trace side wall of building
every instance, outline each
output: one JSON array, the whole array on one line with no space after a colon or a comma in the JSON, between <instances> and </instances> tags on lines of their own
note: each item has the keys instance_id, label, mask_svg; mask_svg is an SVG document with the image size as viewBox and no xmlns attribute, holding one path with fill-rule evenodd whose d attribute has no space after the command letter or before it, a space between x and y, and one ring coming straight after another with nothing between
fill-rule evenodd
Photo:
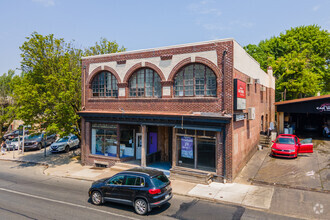
<instances>
[{"instance_id":1,"label":"side wall of building","mask_svg":"<svg viewBox=\"0 0 330 220\"><path fill-rule=\"evenodd\" d=\"M260 136L260 132L268 130L270 122L275 122L275 110L274 106L275 98L275 80L272 75L272 71L265 72L261 69L259 64L249 55L246 52L237 42L234 42L234 78L240 79L241 81L246 82L246 109L242 111L235 111L235 113L243 113L247 116L249 108L254 107L255 109L255 119L249 120L247 117L243 120L237 122L233 121L233 136L232 140L233 150L233 158L232 156L233 164L232 166L233 170L233 177L235 177L254 154L257 149Z\"/></svg>"}]
</instances>

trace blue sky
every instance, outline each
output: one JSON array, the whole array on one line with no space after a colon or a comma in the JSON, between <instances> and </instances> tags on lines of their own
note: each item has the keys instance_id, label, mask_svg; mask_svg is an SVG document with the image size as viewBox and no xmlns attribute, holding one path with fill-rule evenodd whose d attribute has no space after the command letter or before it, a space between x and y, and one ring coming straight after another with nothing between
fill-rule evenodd
<instances>
[{"instance_id":1,"label":"blue sky","mask_svg":"<svg viewBox=\"0 0 330 220\"><path fill-rule=\"evenodd\" d=\"M16 0L0 0L0 74L20 67L20 47L28 36L34 31L44 35L53 34L58 38L63 38L68 42L74 40L77 47L82 48L92 45L102 37L113 40L131 50L143 49L225 38L235 38L243 47L249 43L256 44L262 40L278 35L286 30L296 26L316 24L329 31L330 27L330 0L241 0L168 0L164 1L156 0Z\"/></svg>"}]
</instances>

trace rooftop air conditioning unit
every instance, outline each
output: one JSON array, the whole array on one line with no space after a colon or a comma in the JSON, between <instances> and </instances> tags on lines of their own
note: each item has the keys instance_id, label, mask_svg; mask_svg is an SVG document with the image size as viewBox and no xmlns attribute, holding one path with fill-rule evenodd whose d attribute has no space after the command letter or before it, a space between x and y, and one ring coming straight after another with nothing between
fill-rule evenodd
<instances>
[{"instance_id":1,"label":"rooftop air conditioning unit","mask_svg":"<svg viewBox=\"0 0 330 220\"><path fill-rule=\"evenodd\" d=\"M255 83L261 84L260 83L260 79L255 79Z\"/></svg>"},{"instance_id":2,"label":"rooftop air conditioning unit","mask_svg":"<svg viewBox=\"0 0 330 220\"><path fill-rule=\"evenodd\" d=\"M255 118L255 108L253 107L249 108L248 109L248 119L250 120L254 120Z\"/></svg>"},{"instance_id":3,"label":"rooftop air conditioning unit","mask_svg":"<svg viewBox=\"0 0 330 220\"><path fill-rule=\"evenodd\" d=\"M247 83L248 84L253 84L253 78L249 77Z\"/></svg>"}]
</instances>

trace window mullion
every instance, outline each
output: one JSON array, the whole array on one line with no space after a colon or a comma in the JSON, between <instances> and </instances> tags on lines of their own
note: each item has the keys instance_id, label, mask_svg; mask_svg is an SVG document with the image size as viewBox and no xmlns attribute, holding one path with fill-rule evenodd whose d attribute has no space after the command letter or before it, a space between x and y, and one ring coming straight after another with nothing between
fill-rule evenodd
<instances>
[{"instance_id":1,"label":"window mullion","mask_svg":"<svg viewBox=\"0 0 330 220\"><path fill-rule=\"evenodd\" d=\"M204 66L204 96L207 96L207 83L206 70L206 66Z\"/></svg>"},{"instance_id":2,"label":"window mullion","mask_svg":"<svg viewBox=\"0 0 330 220\"><path fill-rule=\"evenodd\" d=\"M193 96L196 96L195 91L195 85L196 87L195 82L195 64L193 64Z\"/></svg>"},{"instance_id":3,"label":"window mullion","mask_svg":"<svg viewBox=\"0 0 330 220\"><path fill-rule=\"evenodd\" d=\"M146 69L144 69L144 97L146 97Z\"/></svg>"},{"instance_id":4,"label":"window mullion","mask_svg":"<svg viewBox=\"0 0 330 220\"><path fill-rule=\"evenodd\" d=\"M182 73L183 83L183 96L185 96L185 68L184 68ZM179 94L179 96L180 96L180 95Z\"/></svg>"},{"instance_id":5,"label":"window mullion","mask_svg":"<svg viewBox=\"0 0 330 220\"><path fill-rule=\"evenodd\" d=\"M152 79L152 94L153 98L155 93L154 92L154 81L155 77L155 73L153 70Z\"/></svg>"}]
</instances>

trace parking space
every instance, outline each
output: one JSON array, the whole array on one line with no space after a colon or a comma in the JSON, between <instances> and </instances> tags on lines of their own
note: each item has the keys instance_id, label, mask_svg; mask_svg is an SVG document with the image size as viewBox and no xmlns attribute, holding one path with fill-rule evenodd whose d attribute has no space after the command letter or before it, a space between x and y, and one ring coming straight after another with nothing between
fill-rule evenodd
<instances>
[{"instance_id":1,"label":"parking space","mask_svg":"<svg viewBox=\"0 0 330 220\"><path fill-rule=\"evenodd\" d=\"M256 175L251 179L255 182L286 186L296 188L323 191L330 191L330 140L317 139L313 139L314 149L314 153L310 154L299 154L297 159L272 158L267 154ZM266 150L270 153L270 149L263 149Z\"/></svg>"},{"instance_id":2,"label":"parking space","mask_svg":"<svg viewBox=\"0 0 330 220\"><path fill-rule=\"evenodd\" d=\"M70 163L72 159L78 157L79 154L80 156L80 148L72 150L71 150L67 153L63 152L59 153L51 153L49 147L47 147L46 150L46 157L45 154L44 148L40 150L33 150L24 152L24 156L21 152L17 151L8 151L4 154L0 156L1 159L5 159L12 160L14 159L20 161L26 161L39 163L43 163L47 164L51 167Z\"/></svg>"}]
</instances>

